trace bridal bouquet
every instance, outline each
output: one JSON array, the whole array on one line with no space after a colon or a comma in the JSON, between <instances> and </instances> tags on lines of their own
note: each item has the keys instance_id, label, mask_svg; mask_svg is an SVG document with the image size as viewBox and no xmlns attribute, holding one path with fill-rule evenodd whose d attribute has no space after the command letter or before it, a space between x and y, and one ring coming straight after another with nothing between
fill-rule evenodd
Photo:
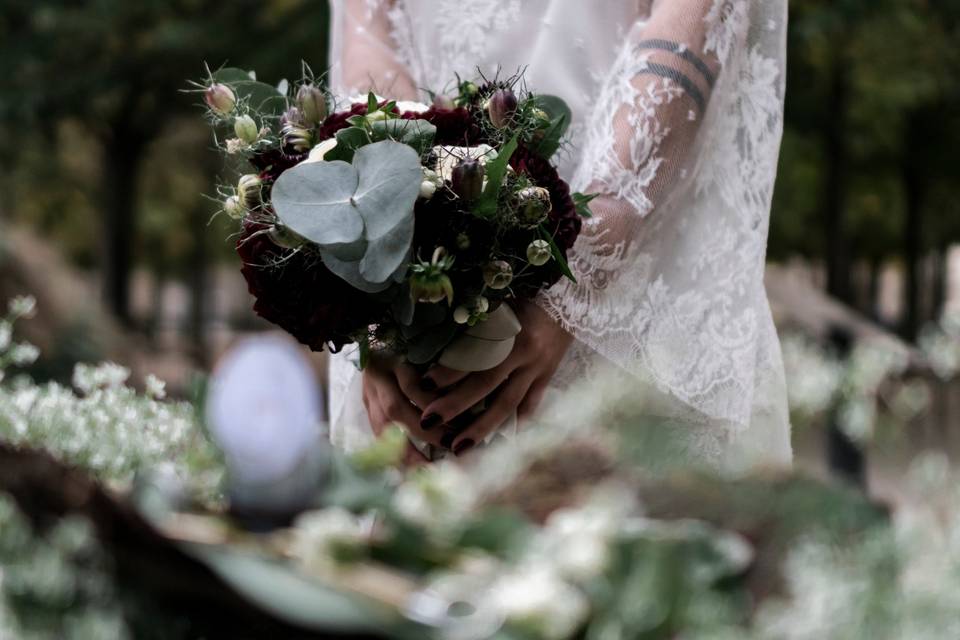
<instances>
[{"instance_id":1,"label":"bridal bouquet","mask_svg":"<svg viewBox=\"0 0 960 640\"><path fill-rule=\"evenodd\" d=\"M237 248L257 313L317 351L357 343L362 367L373 350L385 349L418 366L439 362L461 370L475 371L497 366L509 353L520 327L506 302L534 296L563 277L573 278L565 259L588 213L589 196L572 193L549 160L558 151L571 112L559 98L522 91L518 77L479 83L458 80L456 95L432 95L432 105L386 99L375 95L349 100L329 95L307 73L300 83L275 88L238 69L221 69L202 84L208 117L217 133L218 148L247 167L234 186L221 187L222 210L241 225Z\"/></svg>"}]
</instances>

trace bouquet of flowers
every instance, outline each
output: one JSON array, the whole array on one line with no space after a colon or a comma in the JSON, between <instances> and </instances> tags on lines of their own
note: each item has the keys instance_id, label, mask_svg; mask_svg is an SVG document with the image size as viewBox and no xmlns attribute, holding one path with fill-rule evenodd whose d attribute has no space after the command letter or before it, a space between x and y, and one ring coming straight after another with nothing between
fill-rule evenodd
<instances>
[{"instance_id":1,"label":"bouquet of flowers","mask_svg":"<svg viewBox=\"0 0 960 640\"><path fill-rule=\"evenodd\" d=\"M238 69L220 69L201 86L219 147L228 156L251 164L234 185L221 188L222 210L241 224L237 248L257 313L315 350L339 351L345 344L358 343L362 367L373 350L385 349L418 366L440 362L461 370L475 371L497 366L509 353L520 327L507 303L512 299L531 298L563 277L573 278L565 259L588 213L589 196L572 193L549 160L559 149L571 113L557 97L533 94L521 88L520 76L479 82L456 80L456 95L431 95L432 105L384 99L371 93L367 98L342 99L325 92L305 68L304 79L292 86L285 82L275 88Z\"/></svg>"}]
</instances>

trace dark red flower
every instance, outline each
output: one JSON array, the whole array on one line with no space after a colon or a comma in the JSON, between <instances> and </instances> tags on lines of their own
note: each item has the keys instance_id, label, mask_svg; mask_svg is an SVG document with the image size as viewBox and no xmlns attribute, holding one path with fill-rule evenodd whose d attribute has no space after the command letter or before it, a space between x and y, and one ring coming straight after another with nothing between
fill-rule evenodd
<instances>
[{"instance_id":1,"label":"dark red flower","mask_svg":"<svg viewBox=\"0 0 960 640\"><path fill-rule=\"evenodd\" d=\"M254 310L260 316L287 331L299 341L316 351L322 350L326 344L334 352L353 341L351 335L379 319L384 309L369 296L354 288L326 268L317 256L302 251L294 254L273 244L261 224L247 223L237 244L237 251L243 263L241 271L247 282L249 291L256 299Z\"/></svg>"}]
</instances>

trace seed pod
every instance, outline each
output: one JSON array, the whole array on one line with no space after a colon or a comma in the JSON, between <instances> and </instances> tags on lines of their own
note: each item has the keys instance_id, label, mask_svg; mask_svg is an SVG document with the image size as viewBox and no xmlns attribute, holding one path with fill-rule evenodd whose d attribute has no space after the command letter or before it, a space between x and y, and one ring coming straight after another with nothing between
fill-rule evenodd
<instances>
[{"instance_id":1,"label":"seed pod","mask_svg":"<svg viewBox=\"0 0 960 640\"><path fill-rule=\"evenodd\" d=\"M518 216L521 223L527 226L535 226L542 222L552 208L549 191L541 187L526 187L517 194L518 206Z\"/></svg>"},{"instance_id":2,"label":"seed pod","mask_svg":"<svg viewBox=\"0 0 960 640\"><path fill-rule=\"evenodd\" d=\"M242 205L248 210L252 210L258 207L261 202L261 195L262 181L257 174L245 174L239 179L237 187L237 196Z\"/></svg>"},{"instance_id":3,"label":"seed pod","mask_svg":"<svg viewBox=\"0 0 960 640\"><path fill-rule=\"evenodd\" d=\"M259 138L259 130L255 122L251 116L247 115L243 115L236 118L234 124L234 130L238 138L247 144L253 144Z\"/></svg>"},{"instance_id":4,"label":"seed pod","mask_svg":"<svg viewBox=\"0 0 960 640\"><path fill-rule=\"evenodd\" d=\"M518 107L518 101L516 96L512 90L506 89L498 89L491 97L488 102L488 113L492 124L497 128L501 129L507 126L511 121Z\"/></svg>"},{"instance_id":5,"label":"seed pod","mask_svg":"<svg viewBox=\"0 0 960 640\"><path fill-rule=\"evenodd\" d=\"M459 163L453 170L451 174L451 187L456 194L467 202L471 202L480 196L482 192L485 171L483 166L478 160L471 158L466 158Z\"/></svg>"},{"instance_id":6,"label":"seed pod","mask_svg":"<svg viewBox=\"0 0 960 640\"><path fill-rule=\"evenodd\" d=\"M552 256L549 243L543 239L538 239L531 242L528 246L526 252L527 258L530 263L535 266L540 266L547 263Z\"/></svg>"},{"instance_id":7,"label":"seed pod","mask_svg":"<svg viewBox=\"0 0 960 640\"><path fill-rule=\"evenodd\" d=\"M223 210L228 216L234 219L241 219L245 217L246 213L246 209L238 196L234 195L228 197L223 204Z\"/></svg>"},{"instance_id":8,"label":"seed pod","mask_svg":"<svg viewBox=\"0 0 960 640\"><path fill-rule=\"evenodd\" d=\"M300 87L297 93L296 102L306 122L312 125L317 125L327 118L328 108L326 96L322 90L311 84L305 84Z\"/></svg>"},{"instance_id":9,"label":"seed pod","mask_svg":"<svg viewBox=\"0 0 960 640\"><path fill-rule=\"evenodd\" d=\"M207 89L204 95L204 99L209 108L219 115L224 116L232 112L236 105L236 96L229 86L219 83L213 83Z\"/></svg>"},{"instance_id":10,"label":"seed pod","mask_svg":"<svg viewBox=\"0 0 960 640\"><path fill-rule=\"evenodd\" d=\"M454 321L458 324L465 324L469 321L471 314L470 310L466 306L461 305L456 308L453 313L453 317Z\"/></svg>"},{"instance_id":11,"label":"seed pod","mask_svg":"<svg viewBox=\"0 0 960 640\"><path fill-rule=\"evenodd\" d=\"M425 200L430 200L433 196L437 189L437 184L433 181L427 180L422 181L420 186L419 197Z\"/></svg>"},{"instance_id":12,"label":"seed pod","mask_svg":"<svg viewBox=\"0 0 960 640\"><path fill-rule=\"evenodd\" d=\"M512 268L509 263L503 260L498 260L489 262L483 269L483 278L486 285L492 289L497 290L504 289L511 283L513 276Z\"/></svg>"},{"instance_id":13,"label":"seed pod","mask_svg":"<svg viewBox=\"0 0 960 640\"><path fill-rule=\"evenodd\" d=\"M471 244L471 240L468 234L464 232L459 232L456 238L456 245L459 250L464 251L470 248Z\"/></svg>"}]
</instances>

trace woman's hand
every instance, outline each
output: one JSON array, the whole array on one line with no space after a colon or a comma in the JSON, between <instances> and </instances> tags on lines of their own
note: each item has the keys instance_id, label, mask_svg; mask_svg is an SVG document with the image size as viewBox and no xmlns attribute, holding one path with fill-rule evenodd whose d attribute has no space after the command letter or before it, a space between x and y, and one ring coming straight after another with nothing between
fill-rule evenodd
<instances>
[{"instance_id":1,"label":"woman's hand","mask_svg":"<svg viewBox=\"0 0 960 640\"><path fill-rule=\"evenodd\" d=\"M435 393L423 390L420 385L420 375L413 367L398 360L374 356L364 369L362 377L362 393L369 420L375 434L379 436L388 425L395 423L402 424L409 435L439 447L442 434L440 429L421 428L421 408L428 406L439 396ZM405 458L408 465L422 458L410 445Z\"/></svg>"},{"instance_id":2,"label":"woman's hand","mask_svg":"<svg viewBox=\"0 0 960 640\"><path fill-rule=\"evenodd\" d=\"M432 367L424 377L419 389L446 389L453 386L446 394L437 397L426 405L416 404L424 408L420 424L435 436L439 425L449 425L456 418L485 398L490 397L490 405L471 424L461 431L448 427L438 430L443 432L440 444L459 455L468 450L505 422L515 410L519 419L527 417L536 410L549 383L574 338L536 305L530 302L521 302L514 308L522 327L512 351L505 361L493 369L469 374L439 366Z\"/></svg>"}]
</instances>

